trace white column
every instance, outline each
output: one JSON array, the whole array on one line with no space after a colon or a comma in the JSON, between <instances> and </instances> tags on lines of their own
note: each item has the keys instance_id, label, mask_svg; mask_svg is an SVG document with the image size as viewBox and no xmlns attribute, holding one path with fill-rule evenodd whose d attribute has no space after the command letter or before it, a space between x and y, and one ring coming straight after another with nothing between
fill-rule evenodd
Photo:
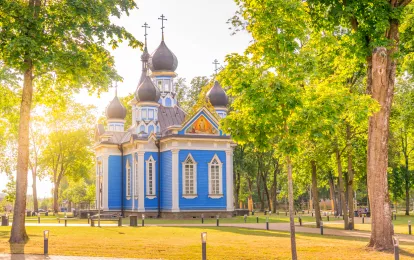
<instances>
[{"instance_id":1,"label":"white column","mask_svg":"<svg viewBox=\"0 0 414 260\"><path fill-rule=\"evenodd\" d=\"M108 204L108 191L109 193L108 186L108 168L109 162L108 164L109 155L103 155L102 158L103 167L102 171L103 177L102 175L103 180L102 183L102 200L103 210L107 210L109 209Z\"/></svg>"},{"instance_id":2,"label":"white column","mask_svg":"<svg viewBox=\"0 0 414 260\"><path fill-rule=\"evenodd\" d=\"M145 204L144 206L145 200L144 179L145 174L144 171L144 163L145 165L144 157L144 153L146 152L138 152L138 184L139 188L138 193L138 211L141 212L145 212Z\"/></svg>"},{"instance_id":3,"label":"white column","mask_svg":"<svg viewBox=\"0 0 414 260\"><path fill-rule=\"evenodd\" d=\"M98 209L100 205L99 204L99 194L100 196L99 189L99 183L100 173L102 165L102 163L99 157L97 158L96 159L96 178L95 185L96 189L95 194L96 192L96 198L95 203L96 209Z\"/></svg>"},{"instance_id":4,"label":"white column","mask_svg":"<svg viewBox=\"0 0 414 260\"><path fill-rule=\"evenodd\" d=\"M179 155L179 150L177 149L173 149L172 152L172 212L179 212Z\"/></svg>"},{"instance_id":5,"label":"white column","mask_svg":"<svg viewBox=\"0 0 414 260\"><path fill-rule=\"evenodd\" d=\"M227 211L234 211L234 207L233 180L233 149L226 151L226 189L227 207Z\"/></svg>"},{"instance_id":6,"label":"white column","mask_svg":"<svg viewBox=\"0 0 414 260\"><path fill-rule=\"evenodd\" d=\"M131 193L132 203L132 211L135 210L135 192L136 194L135 187L135 177L136 179L135 172L136 168L135 170L136 165L135 161L135 157L134 153L132 153L132 157L131 174L132 194Z\"/></svg>"}]
</instances>

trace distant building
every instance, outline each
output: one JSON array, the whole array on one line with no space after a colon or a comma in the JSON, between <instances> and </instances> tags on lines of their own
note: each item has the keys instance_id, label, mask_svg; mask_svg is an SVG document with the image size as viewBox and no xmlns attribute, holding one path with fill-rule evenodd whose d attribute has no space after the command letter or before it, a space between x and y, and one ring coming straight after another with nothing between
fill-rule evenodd
<instances>
[{"instance_id":1,"label":"distant building","mask_svg":"<svg viewBox=\"0 0 414 260\"><path fill-rule=\"evenodd\" d=\"M180 217L218 214L231 216L234 210L233 191L233 143L231 137L223 133L219 128L219 120L227 115L228 96L217 81L207 94L207 98L214 107L215 112L204 107L192 116L188 116L180 107L177 101L174 84L175 72L178 65L178 59L165 43L163 34L159 47L150 56L146 43L142 57L142 73L135 92L135 97L130 103L133 112L130 116L116 95L106 109L108 126L97 125L95 147L97 167L96 203L103 211L122 212L126 215L139 212L151 215ZM124 127L126 115L132 117L133 126L125 131Z\"/></svg>"}]
</instances>

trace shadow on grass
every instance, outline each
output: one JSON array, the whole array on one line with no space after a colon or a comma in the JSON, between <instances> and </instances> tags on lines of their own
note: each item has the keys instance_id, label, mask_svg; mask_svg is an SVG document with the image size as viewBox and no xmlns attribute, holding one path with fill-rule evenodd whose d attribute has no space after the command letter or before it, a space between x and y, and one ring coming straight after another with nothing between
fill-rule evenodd
<instances>
[{"instance_id":1,"label":"shadow on grass","mask_svg":"<svg viewBox=\"0 0 414 260\"><path fill-rule=\"evenodd\" d=\"M408 257L414 258L414 253L409 252L400 248L400 254Z\"/></svg>"}]
</instances>

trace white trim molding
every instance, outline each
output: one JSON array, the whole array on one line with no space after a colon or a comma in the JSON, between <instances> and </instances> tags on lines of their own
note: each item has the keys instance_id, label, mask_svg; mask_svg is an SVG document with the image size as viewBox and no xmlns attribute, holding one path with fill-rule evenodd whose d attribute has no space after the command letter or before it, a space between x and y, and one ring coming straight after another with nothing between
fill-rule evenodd
<instances>
[{"instance_id":1,"label":"white trim molding","mask_svg":"<svg viewBox=\"0 0 414 260\"><path fill-rule=\"evenodd\" d=\"M156 162L152 156L152 154L146 162L146 198L152 199L156 198L157 191L156 190ZM151 185L150 182L150 178L151 180ZM151 169L151 173L150 171Z\"/></svg>"},{"instance_id":2,"label":"white trim molding","mask_svg":"<svg viewBox=\"0 0 414 260\"><path fill-rule=\"evenodd\" d=\"M138 211L141 212L145 212L145 203L144 184L144 156L145 152L141 151L137 153L138 155L138 178L139 176L138 183L139 188L138 191Z\"/></svg>"},{"instance_id":3,"label":"white trim molding","mask_svg":"<svg viewBox=\"0 0 414 260\"><path fill-rule=\"evenodd\" d=\"M179 149L172 149L172 185L172 212L178 212L180 211L179 206Z\"/></svg>"},{"instance_id":4,"label":"white trim molding","mask_svg":"<svg viewBox=\"0 0 414 260\"><path fill-rule=\"evenodd\" d=\"M130 200L132 195L131 176L131 167L128 159L126 159L126 199L129 200Z\"/></svg>"},{"instance_id":5,"label":"white trim molding","mask_svg":"<svg viewBox=\"0 0 414 260\"><path fill-rule=\"evenodd\" d=\"M208 193L209 198L217 199L223 197L223 181L222 172L223 164L220 160L216 153L208 164ZM218 179L219 185L218 190L214 191L213 189L212 166L218 167Z\"/></svg>"},{"instance_id":6,"label":"white trim molding","mask_svg":"<svg viewBox=\"0 0 414 260\"><path fill-rule=\"evenodd\" d=\"M233 187L233 149L226 151L226 185L227 211L234 211L234 206Z\"/></svg>"},{"instance_id":7,"label":"white trim molding","mask_svg":"<svg viewBox=\"0 0 414 260\"><path fill-rule=\"evenodd\" d=\"M197 198L198 195L197 190L197 163L194 159L190 152L185 160L182 163L182 197L188 199L192 199ZM186 188L187 188L186 182L187 174L186 176L186 171L188 168L188 171L192 170L191 174L193 175L187 177L191 177L193 191L191 193L190 190L187 194ZM189 182L189 190L191 186Z\"/></svg>"},{"instance_id":8,"label":"white trim molding","mask_svg":"<svg viewBox=\"0 0 414 260\"><path fill-rule=\"evenodd\" d=\"M102 186L103 184L102 190L103 210L107 210L109 209L108 202L108 191L109 193L108 186L108 165L109 155L103 155L102 158L103 163L103 167Z\"/></svg>"}]
</instances>

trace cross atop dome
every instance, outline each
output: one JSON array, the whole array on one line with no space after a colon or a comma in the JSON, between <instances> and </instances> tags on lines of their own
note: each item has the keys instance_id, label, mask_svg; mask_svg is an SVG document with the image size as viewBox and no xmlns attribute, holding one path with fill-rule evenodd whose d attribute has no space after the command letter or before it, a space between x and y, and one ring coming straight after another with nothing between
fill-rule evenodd
<instances>
[{"instance_id":1,"label":"cross atop dome","mask_svg":"<svg viewBox=\"0 0 414 260\"><path fill-rule=\"evenodd\" d=\"M164 29L165 29L164 25L164 21L166 21L168 20L164 18L166 17L162 14L158 19L159 20L161 20L162 26L161 28L162 32L162 41L164 41Z\"/></svg>"}]
</instances>

